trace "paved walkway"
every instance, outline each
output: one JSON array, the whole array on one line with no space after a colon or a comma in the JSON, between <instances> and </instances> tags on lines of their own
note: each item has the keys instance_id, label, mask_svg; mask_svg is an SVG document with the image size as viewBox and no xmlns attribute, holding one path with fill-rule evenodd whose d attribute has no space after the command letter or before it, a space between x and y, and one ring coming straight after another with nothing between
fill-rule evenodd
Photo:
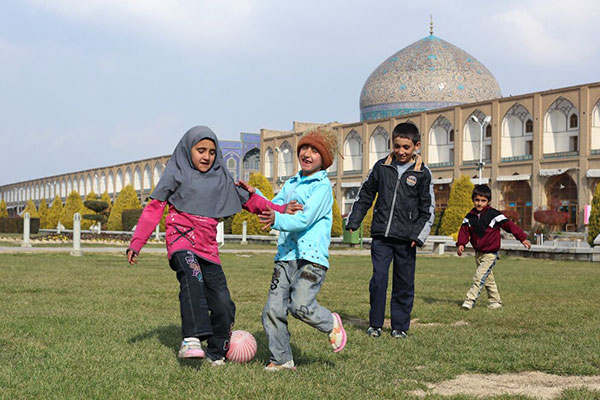
<instances>
[{"instance_id":1,"label":"paved walkway","mask_svg":"<svg viewBox=\"0 0 600 400\"><path fill-rule=\"evenodd\" d=\"M13 247L0 247L0 253L68 253L72 251L72 247ZM125 255L126 247L81 247L81 253L118 253ZM219 252L223 254L234 253L269 254L276 254L276 248L270 249L229 249L225 248L220 248ZM370 250L366 249L350 249L346 250L330 250L330 255L370 255ZM143 253L166 254L166 248L155 248L149 247L142 250Z\"/></svg>"}]
</instances>

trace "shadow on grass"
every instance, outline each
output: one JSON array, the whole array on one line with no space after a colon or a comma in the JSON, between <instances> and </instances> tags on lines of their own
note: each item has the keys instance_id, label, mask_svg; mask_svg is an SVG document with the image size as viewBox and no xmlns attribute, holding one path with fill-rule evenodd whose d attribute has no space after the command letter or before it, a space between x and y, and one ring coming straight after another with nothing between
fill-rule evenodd
<instances>
[{"instance_id":1,"label":"shadow on grass","mask_svg":"<svg viewBox=\"0 0 600 400\"><path fill-rule=\"evenodd\" d=\"M425 303L429 304L440 303L445 303L459 306L462 304L463 300L449 299L442 299L431 297L423 297L422 299Z\"/></svg>"}]
</instances>

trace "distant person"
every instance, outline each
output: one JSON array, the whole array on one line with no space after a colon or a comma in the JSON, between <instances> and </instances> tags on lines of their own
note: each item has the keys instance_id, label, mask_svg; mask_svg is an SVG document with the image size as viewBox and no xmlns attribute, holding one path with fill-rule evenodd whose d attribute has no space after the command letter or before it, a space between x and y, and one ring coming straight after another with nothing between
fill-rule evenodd
<instances>
[{"instance_id":1,"label":"distant person","mask_svg":"<svg viewBox=\"0 0 600 400\"><path fill-rule=\"evenodd\" d=\"M236 186L225 165L216 135L207 126L197 126L190 129L178 143L160 180L150 196L151 200L144 208L127 251L128 263L134 264L138 255L162 217L165 207L169 207L166 219L166 242L169 264L180 283L179 297L183 339L178 354L180 358L205 358L213 365L224 365L235 316L235 305L232 301L220 260L216 238L218 219L238 213L243 208L255 213L266 210L267 206L280 212L291 211L302 207L293 204L286 206L273 204L261 196L249 194L245 189ZM206 352L202 349L201 340L207 340Z\"/></svg>"},{"instance_id":2,"label":"distant person","mask_svg":"<svg viewBox=\"0 0 600 400\"><path fill-rule=\"evenodd\" d=\"M337 136L330 128L320 127L307 132L298 142L297 152L301 170L294 176L287 180L281 190L272 201L278 205L294 200L303 205L303 211L292 215L284 215L272 210L265 211L259 216L266 226L281 231L278 241L278 251L275 257L275 265L267 301L263 311L262 318L270 352L270 362L265 369L269 371L295 370L288 326L288 313L318 330L327 334L334 353L343 350L347 340L346 333L339 315L320 305L316 299L329 269L328 252L331 237L333 196L330 182L325 171L332 163L337 150Z\"/></svg>"},{"instance_id":3,"label":"distant person","mask_svg":"<svg viewBox=\"0 0 600 400\"><path fill-rule=\"evenodd\" d=\"M475 206L465 217L459 231L457 244L457 253L460 257L464 253L465 246L469 241L475 250L475 259L477 266L471 287L467 293L466 298L462 304L462 309L471 310L474 306L484 285L488 296L488 308L497 309L502 307L502 303L492 270L498 257L497 253L501 244L500 228L513 234L528 250L531 245L522 229L497 210L490 206L491 196L491 189L486 185L475 185L471 198Z\"/></svg>"},{"instance_id":4,"label":"distant person","mask_svg":"<svg viewBox=\"0 0 600 400\"><path fill-rule=\"evenodd\" d=\"M372 242L371 251L373 274L369 284L370 300L369 327L366 333L372 337L381 337L384 320L389 268L393 259L392 293L390 302L391 314L391 336L395 338L406 338L410 325L410 317L414 300L414 286L416 255L416 246L422 246L428 237L434 217L435 204L431 172L423 163L421 156L417 152L420 148L420 135L417 127L410 123L401 123L395 127L392 134L393 142L393 149L392 153L376 162L366 180L362 185L348 217L346 229L352 232L358 228L377 195L377 200L374 207L371 229Z\"/></svg>"}]
</instances>

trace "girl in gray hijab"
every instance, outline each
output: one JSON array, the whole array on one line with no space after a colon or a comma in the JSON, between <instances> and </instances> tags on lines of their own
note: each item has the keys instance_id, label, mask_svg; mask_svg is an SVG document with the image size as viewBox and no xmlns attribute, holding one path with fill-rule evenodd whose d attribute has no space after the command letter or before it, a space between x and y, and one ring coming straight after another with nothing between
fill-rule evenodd
<instances>
[{"instance_id":1,"label":"girl in gray hijab","mask_svg":"<svg viewBox=\"0 0 600 400\"><path fill-rule=\"evenodd\" d=\"M281 213L293 213L302 207L296 204L276 205L259 195L250 193L235 184L224 163L217 137L211 129L205 126L197 126L190 129L178 143L160 179L140 217L134 234L127 250L128 262L134 264L139 253L161 219L168 206L168 212L165 219L167 253L170 266L176 273L180 286L179 296L182 325L182 343L178 354L179 358L206 358L213 365L224 365L235 314L235 305L231 299L219 256L216 238L218 219L232 215L244 209L259 214L269 208ZM201 345L202 339L207 341L206 352Z\"/></svg>"}]
</instances>

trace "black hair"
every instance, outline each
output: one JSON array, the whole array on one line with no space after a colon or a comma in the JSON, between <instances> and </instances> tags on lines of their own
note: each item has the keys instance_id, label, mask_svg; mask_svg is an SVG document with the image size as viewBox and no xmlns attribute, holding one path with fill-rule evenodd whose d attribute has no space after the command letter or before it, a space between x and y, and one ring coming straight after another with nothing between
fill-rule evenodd
<instances>
[{"instance_id":1,"label":"black hair","mask_svg":"<svg viewBox=\"0 0 600 400\"><path fill-rule=\"evenodd\" d=\"M492 193L491 195L491 190L488 185L483 184L479 184L474 187L471 198L472 200L477 196L481 196L487 198L488 202L491 201Z\"/></svg>"},{"instance_id":2,"label":"black hair","mask_svg":"<svg viewBox=\"0 0 600 400\"><path fill-rule=\"evenodd\" d=\"M393 130L392 135L392 139L395 139L397 137L405 138L410 140L416 145L420 140L420 134L418 128L414 124L410 123L399 123Z\"/></svg>"}]
</instances>

